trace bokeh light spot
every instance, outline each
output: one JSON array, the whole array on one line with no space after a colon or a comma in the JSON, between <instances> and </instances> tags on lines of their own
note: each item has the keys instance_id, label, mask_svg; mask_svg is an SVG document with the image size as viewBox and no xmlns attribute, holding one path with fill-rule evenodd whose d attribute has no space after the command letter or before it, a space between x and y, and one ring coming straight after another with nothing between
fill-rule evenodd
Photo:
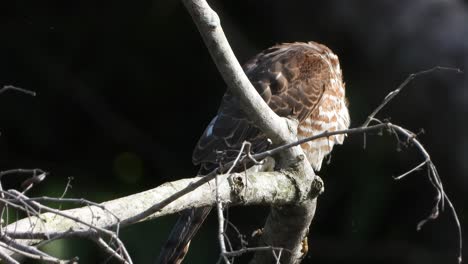
<instances>
[{"instance_id":1,"label":"bokeh light spot","mask_svg":"<svg viewBox=\"0 0 468 264\"><path fill-rule=\"evenodd\" d=\"M136 183L142 178L143 174L143 166L142 161L135 153L125 152L120 154L115 158L113 166L114 172L118 178L122 181L126 183Z\"/></svg>"}]
</instances>

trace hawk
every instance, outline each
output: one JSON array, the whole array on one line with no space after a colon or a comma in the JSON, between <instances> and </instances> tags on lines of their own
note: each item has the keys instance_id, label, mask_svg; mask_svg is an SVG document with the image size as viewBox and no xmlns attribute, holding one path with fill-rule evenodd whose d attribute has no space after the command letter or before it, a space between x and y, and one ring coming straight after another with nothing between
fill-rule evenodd
<instances>
[{"instance_id":1,"label":"hawk","mask_svg":"<svg viewBox=\"0 0 468 264\"><path fill-rule=\"evenodd\" d=\"M324 45L314 42L297 42L276 45L263 51L244 64L244 71L251 82L263 99L275 113L283 117L294 118L299 122L297 134L299 139L309 137L327 131L343 130L349 127L350 121L345 94L345 86L342 80L342 74L338 58L329 48ZM224 152L227 160L233 159L243 142L248 141L252 143L251 149L254 153L264 151L270 147L269 141L257 127L249 119L249 115L240 108L240 100L228 90L223 97L217 114L212 120L203 133L193 153L193 164L201 164L200 175L209 172L217 166L218 151ZM158 263L181 263L188 249L189 243L208 214L211 207L191 209L183 212L161 252ZM334 145L343 143L345 135L335 135L300 144L309 162L316 171L320 170L324 157L331 152Z\"/></svg>"}]
</instances>

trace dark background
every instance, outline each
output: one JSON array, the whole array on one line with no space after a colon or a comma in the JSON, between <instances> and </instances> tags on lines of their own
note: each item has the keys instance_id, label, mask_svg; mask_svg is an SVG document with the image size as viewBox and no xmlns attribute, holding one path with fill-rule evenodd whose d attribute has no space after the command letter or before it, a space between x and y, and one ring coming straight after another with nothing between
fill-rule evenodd
<instances>
[{"instance_id":1,"label":"dark background","mask_svg":"<svg viewBox=\"0 0 468 264\"><path fill-rule=\"evenodd\" d=\"M216 111L225 87L192 21L180 2L175 0L107 1L36 1L19 0L0 2L0 86L11 84L36 91L36 98L10 91L0 95L0 170L15 168L41 168L51 173L46 181L34 189L32 195L60 196L70 175L74 178L68 197L81 197L100 202L153 188L164 182L194 175L197 170L191 163L191 152L199 136ZM438 65L466 68L468 60L468 1L441 0L309 1L239 1L209 1L221 17L225 32L239 60L243 62L263 49L276 43L313 40L326 44L340 57L347 89L353 126L358 126L387 93L398 86L409 74ZM326 191L319 199L318 210L309 235L310 252L303 263L457 263L457 235L454 221L448 210L443 212L438 220L428 223L422 231L416 232L416 224L430 213L435 195L424 170L413 174L398 183L391 178L415 166L423 158L413 149L399 149L393 136L369 136L367 149L362 148L362 136L348 137L345 145L334 149L331 164L319 172L325 182ZM414 80L379 116L415 131L426 130L420 137L438 168L448 194L457 208L463 228L468 228L468 177L468 127L467 118L468 106L467 75L448 72L438 72ZM135 263L153 263L176 217L166 217L127 228L121 233ZM216 235L216 220L211 216L193 243L186 263L215 263L219 252ZM100 263L108 259L90 241L76 239L56 242L46 247L51 253L63 257L79 256L82 263ZM263 225L268 208L231 208L230 219L247 236ZM16 187L23 178L10 176L2 181L7 188Z\"/></svg>"}]
</instances>

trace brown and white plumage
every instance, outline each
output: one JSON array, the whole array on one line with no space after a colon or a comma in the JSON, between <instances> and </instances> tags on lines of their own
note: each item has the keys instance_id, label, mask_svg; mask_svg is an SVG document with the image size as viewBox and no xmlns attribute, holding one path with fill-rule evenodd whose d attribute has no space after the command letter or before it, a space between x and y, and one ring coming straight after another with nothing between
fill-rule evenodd
<instances>
[{"instance_id":1,"label":"brown and white plumage","mask_svg":"<svg viewBox=\"0 0 468 264\"><path fill-rule=\"evenodd\" d=\"M325 131L331 131L347 129L350 122L345 95L345 90L338 58L329 48L315 42L301 43L297 42L277 45L263 51L247 62L244 66L244 71L258 92L276 114L285 117L293 118L299 121L298 132L299 139L318 134ZM249 115L241 109L239 99L228 90L224 95L218 112L206 129L200 139L193 153L193 163L201 165L201 172L208 172L216 166L217 160L217 151L224 151L228 160L233 158L243 141L248 141L252 143L252 152L259 152L265 150L269 147L268 140L262 133L249 119ZM160 263L177 263L185 255L183 251L208 213L210 208L203 208L184 212L171 235L174 239L169 239L168 244L161 254ZM309 161L315 170L320 170L323 158L330 153L334 145L343 143L344 135L338 135L311 141L301 145ZM169 254L172 258L163 258Z\"/></svg>"}]
</instances>

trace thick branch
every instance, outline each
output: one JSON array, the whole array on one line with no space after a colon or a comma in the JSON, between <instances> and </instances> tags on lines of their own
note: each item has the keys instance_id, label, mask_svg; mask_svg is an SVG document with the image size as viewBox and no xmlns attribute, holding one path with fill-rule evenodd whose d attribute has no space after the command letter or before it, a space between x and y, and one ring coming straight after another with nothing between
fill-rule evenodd
<instances>
[{"instance_id":1,"label":"thick branch","mask_svg":"<svg viewBox=\"0 0 468 264\"><path fill-rule=\"evenodd\" d=\"M219 187L219 198L227 205L276 205L280 206L297 202L298 190L293 177L295 172L270 172L243 174L220 175L218 179ZM138 214L167 197L185 188L199 178L190 178L164 184L154 189L103 203L99 206L90 206L62 211L63 213L100 228L115 228L121 222ZM92 230L87 226L66 217L50 213L45 213L38 217L25 218L9 225L5 229L5 233L13 238L25 239L21 243L29 245L36 244L42 240L51 239L67 236L83 236ZM175 201L154 214L148 217L143 221L171 214L190 208L200 207L216 204L215 192L216 188L214 181L210 181L199 188ZM317 195L318 190L314 189L315 194L311 193L312 197ZM0 253L5 252L5 249L0 249ZM317 188L311 182L312 188Z\"/></svg>"}]
</instances>

